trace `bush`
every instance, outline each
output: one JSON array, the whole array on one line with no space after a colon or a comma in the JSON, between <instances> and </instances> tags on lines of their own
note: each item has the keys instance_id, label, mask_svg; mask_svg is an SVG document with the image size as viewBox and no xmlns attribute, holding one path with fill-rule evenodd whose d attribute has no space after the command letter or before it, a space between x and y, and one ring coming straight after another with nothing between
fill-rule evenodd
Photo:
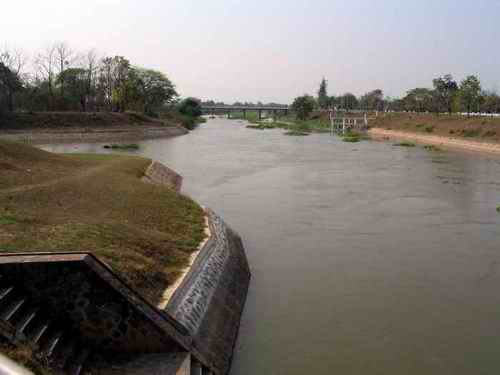
<instances>
[{"instance_id":1,"label":"bush","mask_svg":"<svg viewBox=\"0 0 500 375\"><path fill-rule=\"evenodd\" d=\"M424 130L429 133L432 133L434 130L434 126L430 125L428 125L424 127Z\"/></svg>"},{"instance_id":2,"label":"bush","mask_svg":"<svg viewBox=\"0 0 500 375\"><path fill-rule=\"evenodd\" d=\"M190 97L183 100L179 103L178 108L179 112L184 115L191 117L200 117L202 114L202 110L201 101L198 99Z\"/></svg>"},{"instance_id":3,"label":"bush","mask_svg":"<svg viewBox=\"0 0 500 375\"><path fill-rule=\"evenodd\" d=\"M402 141L404 142L396 143L392 146L407 147L415 147L416 145L415 143L408 141Z\"/></svg>"}]
</instances>

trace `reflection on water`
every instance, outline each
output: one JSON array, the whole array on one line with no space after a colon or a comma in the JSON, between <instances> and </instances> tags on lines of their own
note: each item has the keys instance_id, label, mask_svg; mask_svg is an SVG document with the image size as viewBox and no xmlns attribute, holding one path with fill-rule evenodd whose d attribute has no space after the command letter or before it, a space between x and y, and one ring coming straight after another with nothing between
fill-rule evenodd
<instances>
[{"instance_id":1,"label":"reflection on water","mask_svg":"<svg viewBox=\"0 0 500 375\"><path fill-rule=\"evenodd\" d=\"M185 177L184 191L204 204L217 210L243 237L253 274L253 278L234 359L232 375L376 374L391 375L500 374L500 217L495 209L500 202L500 162L491 158L461 153L435 153L420 149L402 149L384 143L366 142L352 145L326 135L312 135L308 137L284 137L280 130L258 131L246 129L242 123L228 120L214 120L188 135L177 138L142 142L140 154L166 163ZM102 145L75 144L45 147L60 152L103 152Z\"/></svg>"}]
</instances>

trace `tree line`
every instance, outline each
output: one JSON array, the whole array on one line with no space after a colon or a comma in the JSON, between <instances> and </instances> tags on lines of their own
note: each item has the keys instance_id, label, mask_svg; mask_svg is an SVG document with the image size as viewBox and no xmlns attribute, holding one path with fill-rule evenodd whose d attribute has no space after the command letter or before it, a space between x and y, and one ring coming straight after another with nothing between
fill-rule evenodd
<instances>
[{"instance_id":1,"label":"tree line","mask_svg":"<svg viewBox=\"0 0 500 375\"><path fill-rule=\"evenodd\" d=\"M438 113L500 113L500 97L496 92L483 90L479 78L474 75L468 76L460 82L456 81L451 74L447 74L432 80L432 88L416 88L408 91L403 98L392 98L384 96L383 90L376 89L358 97L351 93L335 96L328 96L328 81L323 77L318 90L317 97L306 95L296 98L292 106L302 117L316 109L336 108L342 110L387 111L404 111Z\"/></svg>"},{"instance_id":2,"label":"tree line","mask_svg":"<svg viewBox=\"0 0 500 375\"><path fill-rule=\"evenodd\" d=\"M99 56L95 49L83 53L73 50L67 43L57 42L42 50L30 59L20 51L8 49L0 50L0 111L110 111L123 112L128 110L141 112L150 115L156 115L167 106L175 104L179 96L174 85L164 73L134 65L125 56Z\"/></svg>"}]
</instances>

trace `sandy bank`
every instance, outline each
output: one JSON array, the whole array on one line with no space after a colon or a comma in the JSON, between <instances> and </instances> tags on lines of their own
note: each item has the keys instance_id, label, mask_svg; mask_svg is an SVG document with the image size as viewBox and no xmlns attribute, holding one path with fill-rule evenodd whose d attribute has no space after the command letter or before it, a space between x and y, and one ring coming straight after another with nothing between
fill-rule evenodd
<instances>
[{"instance_id":1,"label":"sandy bank","mask_svg":"<svg viewBox=\"0 0 500 375\"><path fill-rule=\"evenodd\" d=\"M379 140L401 139L413 141L422 144L438 145L445 148L472 151L477 152L500 154L500 144L474 141L434 135L420 134L402 131L389 130L377 128L372 128L367 132L373 138Z\"/></svg>"}]
</instances>

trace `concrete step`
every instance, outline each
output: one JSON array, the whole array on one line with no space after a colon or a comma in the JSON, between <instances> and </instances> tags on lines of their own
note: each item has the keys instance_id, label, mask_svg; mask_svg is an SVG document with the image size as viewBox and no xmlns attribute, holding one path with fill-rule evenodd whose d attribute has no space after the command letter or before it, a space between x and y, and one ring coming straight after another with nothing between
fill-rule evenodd
<instances>
[{"instance_id":1,"label":"concrete step","mask_svg":"<svg viewBox=\"0 0 500 375\"><path fill-rule=\"evenodd\" d=\"M39 343L42 338L47 333L50 323L46 322L39 324L34 330L31 340L34 344L39 344Z\"/></svg>"},{"instance_id":2,"label":"concrete step","mask_svg":"<svg viewBox=\"0 0 500 375\"><path fill-rule=\"evenodd\" d=\"M67 367L66 373L69 375L80 375L84 367L86 361L90 354L90 351L86 348L84 348L79 351L74 358L70 366Z\"/></svg>"},{"instance_id":3,"label":"concrete step","mask_svg":"<svg viewBox=\"0 0 500 375\"><path fill-rule=\"evenodd\" d=\"M25 334L25 332L27 328L30 324L36 317L39 310L36 308L31 308L27 310L26 310L22 316L21 316L16 324L16 331L21 334Z\"/></svg>"},{"instance_id":4,"label":"concrete step","mask_svg":"<svg viewBox=\"0 0 500 375\"><path fill-rule=\"evenodd\" d=\"M20 297L10 304L4 309L0 312L0 319L7 321L11 319L16 312L19 311L26 301L26 299L22 297Z\"/></svg>"},{"instance_id":5,"label":"concrete step","mask_svg":"<svg viewBox=\"0 0 500 375\"><path fill-rule=\"evenodd\" d=\"M56 348L60 342L63 335L63 330L59 330L54 332L51 336L47 338L46 342L45 342L42 350L44 354L48 357L52 357L53 354Z\"/></svg>"}]
</instances>

